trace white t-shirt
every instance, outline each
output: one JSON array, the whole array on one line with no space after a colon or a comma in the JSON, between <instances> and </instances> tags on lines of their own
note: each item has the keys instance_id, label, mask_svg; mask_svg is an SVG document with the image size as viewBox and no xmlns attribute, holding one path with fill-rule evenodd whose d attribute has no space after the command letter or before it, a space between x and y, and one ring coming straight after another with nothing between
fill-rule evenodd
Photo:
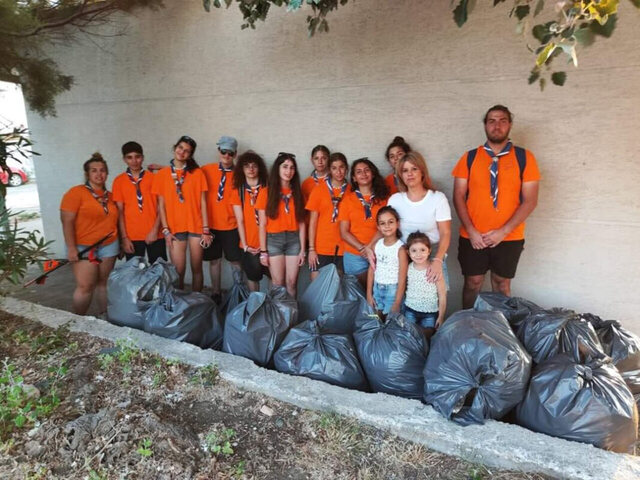
<instances>
[{"instance_id":1,"label":"white t-shirt","mask_svg":"<svg viewBox=\"0 0 640 480\"><path fill-rule=\"evenodd\" d=\"M433 244L439 243L440 237L438 229L437 222L447 221L451 220L451 210L447 199L443 192L437 191L429 190L423 199L417 202L410 201L406 192L399 192L392 195L389 199L387 204L395 209L398 213L400 217L400 228L402 232L402 240L406 242L408 235L413 232L418 231L425 233Z\"/></svg>"}]
</instances>

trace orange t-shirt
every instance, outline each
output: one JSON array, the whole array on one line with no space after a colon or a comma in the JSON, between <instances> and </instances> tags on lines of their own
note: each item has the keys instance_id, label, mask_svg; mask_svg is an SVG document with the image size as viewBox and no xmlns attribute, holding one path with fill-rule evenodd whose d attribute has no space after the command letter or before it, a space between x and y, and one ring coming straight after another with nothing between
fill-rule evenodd
<instances>
[{"instance_id":1,"label":"orange t-shirt","mask_svg":"<svg viewBox=\"0 0 640 480\"><path fill-rule=\"evenodd\" d=\"M267 216L266 233L278 233L288 231L298 231L298 222L295 215L295 202L293 196L289 199L289 213L286 213L284 200L281 199L278 206L278 213L277 218L273 219ZM266 210L268 194L267 195L268 188L264 188L264 195L259 195L256 204L256 208L259 210ZM280 192L284 195L290 194L292 190L282 188Z\"/></svg>"},{"instance_id":2,"label":"orange t-shirt","mask_svg":"<svg viewBox=\"0 0 640 480\"><path fill-rule=\"evenodd\" d=\"M201 167L202 172L204 173L208 184L211 188L207 194L207 210L209 225L210 228L218 230L232 230L237 228L237 223L230 200L231 195L230 193L233 189L233 171L224 172L226 178L222 200L218 201L218 188L221 182L223 172L220 170L218 163L212 163Z\"/></svg>"},{"instance_id":3,"label":"orange t-shirt","mask_svg":"<svg viewBox=\"0 0 640 480\"><path fill-rule=\"evenodd\" d=\"M520 170L515 153L515 148L511 148L509 153L498 158L498 207L494 209L490 187L490 166L493 160L481 145L473 161L470 176L467 166L467 152L461 157L451 173L454 177L468 179L468 196L466 203L470 219L477 230L482 233L502 227L513 215L520 204L520 195L521 189ZM532 153L526 150L526 166L522 176L522 182L540 181L540 174L536 160ZM504 241L519 240L524 238L525 225L524 221L505 237ZM469 238L468 232L461 224L460 233L462 237Z\"/></svg>"},{"instance_id":4,"label":"orange t-shirt","mask_svg":"<svg viewBox=\"0 0 640 480\"><path fill-rule=\"evenodd\" d=\"M314 176L310 176L302 182L301 187L303 197L305 204L308 200L311 193L316 186L324 180L324 177L318 177L318 182L312 177Z\"/></svg>"},{"instance_id":5,"label":"orange t-shirt","mask_svg":"<svg viewBox=\"0 0 640 480\"><path fill-rule=\"evenodd\" d=\"M128 238L133 241L144 241L153 227L157 217L157 198L152 192L152 187L154 176L150 171L145 171L143 177L139 184L143 200L142 212L138 207L136 188L129 178L126 172L119 175L114 179L112 190L114 202L122 202L124 210L124 222ZM157 238L163 238L159 228L158 228Z\"/></svg>"},{"instance_id":6,"label":"orange t-shirt","mask_svg":"<svg viewBox=\"0 0 640 480\"><path fill-rule=\"evenodd\" d=\"M84 185L77 185L66 192L61 201L60 210L76 213L74 229L76 245L92 245L112 231L113 235L103 242L102 246L111 244L118 239L117 227L118 215L118 210L111 193L109 191L107 205L109 214L105 214L103 207L92 195L88 188ZM96 189L95 193L100 196L105 192Z\"/></svg>"},{"instance_id":7,"label":"orange t-shirt","mask_svg":"<svg viewBox=\"0 0 640 480\"><path fill-rule=\"evenodd\" d=\"M366 244L373 238L377 229L377 223L376 218L378 210L387 204L387 199L380 200L371 206L371 217L365 220L365 213L364 208L354 191L346 193L343 199L339 210L338 221L350 221L350 233L356 237L361 243ZM344 245L344 251L356 255L361 254L345 240ZM370 195L364 195L365 201L370 201Z\"/></svg>"},{"instance_id":8,"label":"orange t-shirt","mask_svg":"<svg viewBox=\"0 0 640 480\"><path fill-rule=\"evenodd\" d=\"M336 245L338 248L338 255L343 255L344 247L344 242L340 236L338 216L335 222L331 222L333 210L333 205L329 191L326 182L320 182L312 191L306 206L307 210L318 213L318 218L315 242L314 244L317 253L321 255L335 255ZM336 198L340 196L341 188L333 188L333 194ZM345 197L350 191L350 186L346 186ZM338 207L338 212L340 212L343 202L341 201Z\"/></svg>"},{"instance_id":9,"label":"orange t-shirt","mask_svg":"<svg viewBox=\"0 0 640 480\"><path fill-rule=\"evenodd\" d=\"M172 233L187 232L201 234L203 230L201 203L201 194L208 190L206 179L200 168L195 169L186 175L182 188L184 202L180 202L172 176L170 167L165 167L156 174L152 187L152 193L163 197L168 226ZM185 170L177 170L178 179L183 178Z\"/></svg>"},{"instance_id":10,"label":"orange t-shirt","mask_svg":"<svg viewBox=\"0 0 640 480\"><path fill-rule=\"evenodd\" d=\"M244 191L244 204L241 202L239 193L237 189L231 189L230 201L232 205L243 206L243 215L246 241L248 246L254 248L260 248L259 231L259 225L256 219L255 212L259 203L266 206L267 188L261 186L256 199L255 205L252 206L250 196L248 192Z\"/></svg>"},{"instance_id":11,"label":"orange t-shirt","mask_svg":"<svg viewBox=\"0 0 640 480\"><path fill-rule=\"evenodd\" d=\"M395 178L393 173L392 173L385 177L384 181L387 186L389 189L389 195L399 192L399 189L395 182Z\"/></svg>"}]
</instances>

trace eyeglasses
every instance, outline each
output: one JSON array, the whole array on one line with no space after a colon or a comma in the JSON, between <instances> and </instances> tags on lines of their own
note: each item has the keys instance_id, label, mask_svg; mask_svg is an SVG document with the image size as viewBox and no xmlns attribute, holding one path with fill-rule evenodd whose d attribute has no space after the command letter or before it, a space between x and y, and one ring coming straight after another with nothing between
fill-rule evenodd
<instances>
[{"instance_id":1,"label":"eyeglasses","mask_svg":"<svg viewBox=\"0 0 640 480\"><path fill-rule=\"evenodd\" d=\"M243 164L243 168L251 170L259 168L257 167L259 166L255 163L248 163L244 165Z\"/></svg>"},{"instance_id":2,"label":"eyeglasses","mask_svg":"<svg viewBox=\"0 0 640 480\"><path fill-rule=\"evenodd\" d=\"M219 150L222 155L235 156L235 152L231 150L221 149L219 149Z\"/></svg>"},{"instance_id":3,"label":"eyeglasses","mask_svg":"<svg viewBox=\"0 0 640 480\"><path fill-rule=\"evenodd\" d=\"M278 157L285 156L293 158L294 160L296 159L296 155L291 153L283 152L279 152L278 155Z\"/></svg>"}]
</instances>

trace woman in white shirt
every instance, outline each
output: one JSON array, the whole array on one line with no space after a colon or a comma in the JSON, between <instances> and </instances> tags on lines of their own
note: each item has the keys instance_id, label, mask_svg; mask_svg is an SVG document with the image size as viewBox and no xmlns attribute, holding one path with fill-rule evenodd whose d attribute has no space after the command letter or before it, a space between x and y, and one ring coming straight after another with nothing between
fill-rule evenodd
<instances>
[{"instance_id":1,"label":"woman in white shirt","mask_svg":"<svg viewBox=\"0 0 640 480\"><path fill-rule=\"evenodd\" d=\"M448 200L443 192L435 190L431 182L424 157L419 152L411 151L398 162L396 168L399 192L392 195L387 202L400 214L404 242L408 235L416 231L425 233L431 242L431 265L427 273L428 281L437 282L443 275L448 284L446 270L446 255L450 244L451 234L451 212Z\"/></svg>"}]
</instances>

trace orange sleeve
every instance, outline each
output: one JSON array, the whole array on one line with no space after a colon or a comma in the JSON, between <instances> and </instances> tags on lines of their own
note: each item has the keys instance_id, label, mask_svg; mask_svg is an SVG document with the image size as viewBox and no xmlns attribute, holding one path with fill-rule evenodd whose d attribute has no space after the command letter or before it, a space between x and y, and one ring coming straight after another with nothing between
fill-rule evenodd
<instances>
[{"instance_id":1,"label":"orange sleeve","mask_svg":"<svg viewBox=\"0 0 640 480\"><path fill-rule=\"evenodd\" d=\"M353 209L352 196L351 192L347 192L341 203L338 214L337 221L350 221L350 211Z\"/></svg>"},{"instance_id":2,"label":"orange sleeve","mask_svg":"<svg viewBox=\"0 0 640 480\"><path fill-rule=\"evenodd\" d=\"M323 190L327 188L325 184L318 184L313 189L310 194L305 208L310 211L320 212L321 201L321 197Z\"/></svg>"},{"instance_id":3,"label":"orange sleeve","mask_svg":"<svg viewBox=\"0 0 640 480\"><path fill-rule=\"evenodd\" d=\"M61 202L60 209L66 211L77 213L79 211L82 200L79 188L74 187L67 191L64 195Z\"/></svg>"},{"instance_id":4,"label":"orange sleeve","mask_svg":"<svg viewBox=\"0 0 640 480\"><path fill-rule=\"evenodd\" d=\"M124 194L122 187L122 174L119 174L114 180L112 187L112 196L114 202L119 202L124 203L125 199Z\"/></svg>"},{"instance_id":5,"label":"orange sleeve","mask_svg":"<svg viewBox=\"0 0 640 480\"><path fill-rule=\"evenodd\" d=\"M526 165L525 169L523 173L522 181L525 182L540 181L541 177L537 162L534 156L530 151L526 150Z\"/></svg>"},{"instance_id":6,"label":"orange sleeve","mask_svg":"<svg viewBox=\"0 0 640 480\"><path fill-rule=\"evenodd\" d=\"M467 153L465 153L458 161L456 165L452 171L452 176L458 178L468 179L469 175L467 164Z\"/></svg>"},{"instance_id":7,"label":"orange sleeve","mask_svg":"<svg viewBox=\"0 0 640 480\"><path fill-rule=\"evenodd\" d=\"M266 210L268 193L268 189L267 187L263 187L258 194L258 196L256 200L255 209L260 210Z\"/></svg>"},{"instance_id":8,"label":"orange sleeve","mask_svg":"<svg viewBox=\"0 0 640 480\"><path fill-rule=\"evenodd\" d=\"M230 194L229 201L232 206L235 205L241 206L242 205L238 189L234 188L229 189L231 190Z\"/></svg>"},{"instance_id":9,"label":"orange sleeve","mask_svg":"<svg viewBox=\"0 0 640 480\"><path fill-rule=\"evenodd\" d=\"M399 190L395 183L394 177L394 173L392 173L385 177L384 181L387 186L389 189L389 195L391 195L398 192Z\"/></svg>"}]
</instances>

